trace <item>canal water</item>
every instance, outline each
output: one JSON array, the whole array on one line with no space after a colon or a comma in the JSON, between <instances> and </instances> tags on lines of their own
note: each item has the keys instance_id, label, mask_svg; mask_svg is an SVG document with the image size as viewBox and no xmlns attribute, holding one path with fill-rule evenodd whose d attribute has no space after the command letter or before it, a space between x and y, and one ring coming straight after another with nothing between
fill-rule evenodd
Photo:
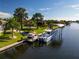
<instances>
[{"instance_id":1,"label":"canal water","mask_svg":"<svg viewBox=\"0 0 79 59\"><path fill-rule=\"evenodd\" d=\"M70 24L70 26L65 26L67 27L63 28L62 33L62 37L61 41L59 41L58 45L52 43L49 45L42 45L33 47L34 44L30 45L26 44L20 46L10 49L5 52L0 54L0 59L79 59L79 24L75 23L71 23L73 24Z\"/></svg>"}]
</instances>

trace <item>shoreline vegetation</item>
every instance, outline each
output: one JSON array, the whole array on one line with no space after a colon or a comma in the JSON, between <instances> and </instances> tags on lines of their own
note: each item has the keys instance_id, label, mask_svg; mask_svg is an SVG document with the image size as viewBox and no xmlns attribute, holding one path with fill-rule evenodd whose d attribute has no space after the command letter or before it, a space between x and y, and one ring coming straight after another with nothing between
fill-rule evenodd
<instances>
[{"instance_id":1,"label":"shoreline vegetation","mask_svg":"<svg viewBox=\"0 0 79 59\"><path fill-rule=\"evenodd\" d=\"M12 39L13 38L7 38L12 36L10 35L12 34L5 34L5 35L1 33L0 34L0 48L1 48L14 43L21 40L21 38L24 38L24 36L22 36L22 35L18 33L14 33L14 35L17 37ZM38 28L40 29L34 29L36 30L32 31L33 32L31 33L36 32L37 35L38 33L38 35L44 32L46 30L42 28ZM55 27L53 28L55 29L60 28L57 26ZM26 36L25 35L25 37L26 37Z\"/></svg>"},{"instance_id":2,"label":"shoreline vegetation","mask_svg":"<svg viewBox=\"0 0 79 59\"><path fill-rule=\"evenodd\" d=\"M49 29L49 28L53 30L58 28L60 27L56 24L67 24L68 26L69 22L64 20L59 21L55 20L46 20L48 19L44 20L44 15L43 15L40 13L39 12L34 14L30 20L28 17L28 13L25 11L28 11L24 8L16 8L14 12L13 17L8 19L0 19L0 24L2 28L2 30L0 30L1 31L3 32L0 32L0 49L6 47L19 41L25 40L23 39L27 37L27 35L23 35L22 36L21 31L24 32L34 33L38 35L46 31L45 30L45 29Z\"/></svg>"}]
</instances>

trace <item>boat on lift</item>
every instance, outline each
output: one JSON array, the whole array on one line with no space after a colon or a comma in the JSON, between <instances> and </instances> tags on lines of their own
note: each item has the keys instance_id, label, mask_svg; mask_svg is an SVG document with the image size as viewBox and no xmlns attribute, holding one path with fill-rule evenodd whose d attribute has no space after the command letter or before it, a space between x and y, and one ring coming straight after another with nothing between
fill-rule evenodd
<instances>
[{"instance_id":1,"label":"boat on lift","mask_svg":"<svg viewBox=\"0 0 79 59\"><path fill-rule=\"evenodd\" d=\"M46 32L40 36L38 40L46 43L51 41L55 36L57 32L57 28L56 30L48 30L50 29L46 30Z\"/></svg>"}]
</instances>

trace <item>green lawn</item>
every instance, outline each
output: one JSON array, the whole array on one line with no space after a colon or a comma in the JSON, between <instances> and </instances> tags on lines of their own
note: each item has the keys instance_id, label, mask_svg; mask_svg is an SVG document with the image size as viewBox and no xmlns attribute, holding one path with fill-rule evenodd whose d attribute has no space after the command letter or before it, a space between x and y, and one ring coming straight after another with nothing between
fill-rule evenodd
<instances>
[{"instance_id":1,"label":"green lawn","mask_svg":"<svg viewBox=\"0 0 79 59\"><path fill-rule=\"evenodd\" d=\"M35 32L37 34L43 33L44 32L46 28L44 27L39 27L39 28L34 30L33 32ZM52 29L56 29L60 27L57 26L53 26Z\"/></svg>"},{"instance_id":2,"label":"green lawn","mask_svg":"<svg viewBox=\"0 0 79 59\"><path fill-rule=\"evenodd\" d=\"M33 32L35 32L37 34L43 33L45 30L46 29L41 27L39 28L34 30Z\"/></svg>"},{"instance_id":3,"label":"green lawn","mask_svg":"<svg viewBox=\"0 0 79 59\"><path fill-rule=\"evenodd\" d=\"M10 38L6 39L8 38L2 39L0 39L0 48L11 44L16 42L22 39L20 38L23 37L22 35L18 33L14 33L14 35L17 37L14 39ZM11 34L7 34L4 36L3 34L1 35L0 36L1 37L9 37L13 36Z\"/></svg>"},{"instance_id":4,"label":"green lawn","mask_svg":"<svg viewBox=\"0 0 79 59\"><path fill-rule=\"evenodd\" d=\"M21 34L16 32L17 33L13 33L15 34L13 35L17 37L15 39L11 38L12 36L12 34L8 34L2 35L4 34L0 33L0 48L11 44L21 40L21 37L24 38L27 36L22 36ZM30 32L35 32L36 34L40 34L44 32L46 28L44 27L40 27L37 29L31 29ZM59 27L58 26L54 26L51 28L55 29ZM25 30L23 31L27 31L29 30ZM2 39L1 40L1 38L2 38Z\"/></svg>"},{"instance_id":5,"label":"green lawn","mask_svg":"<svg viewBox=\"0 0 79 59\"><path fill-rule=\"evenodd\" d=\"M53 26L52 29L56 29L60 27L58 26Z\"/></svg>"}]
</instances>

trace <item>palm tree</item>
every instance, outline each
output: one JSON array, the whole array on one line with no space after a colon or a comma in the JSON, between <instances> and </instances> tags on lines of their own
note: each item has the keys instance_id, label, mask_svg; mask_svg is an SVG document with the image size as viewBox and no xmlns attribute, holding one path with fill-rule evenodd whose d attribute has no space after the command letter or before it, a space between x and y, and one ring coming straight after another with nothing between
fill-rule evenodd
<instances>
[{"instance_id":1,"label":"palm tree","mask_svg":"<svg viewBox=\"0 0 79 59\"><path fill-rule=\"evenodd\" d=\"M20 22L21 28L22 30L23 28L22 24L22 20L29 18L28 17L28 12L27 14L26 9L22 8L16 8L16 10L14 12L14 16L16 19L16 20Z\"/></svg>"},{"instance_id":2,"label":"palm tree","mask_svg":"<svg viewBox=\"0 0 79 59\"><path fill-rule=\"evenodd\" d=\"M14 18L11 19L10 18L6 24L6 28L11 29L12 31L12 39L14 35L13 36L13 31L15 29L19 29L20 25L20 24L16 22Z\"/></svg>"},{"instance_id":3,"label":"palm tree","mask_svg":"<svg viewBox=\"0 0 79 59\"><path fill-rule=\"evenodd\" d=\"M35 13L32 18L32 20L36 22L37 26L38 29L39 23L44 23L43 22L43 18L44 16L40 13ZM41 25L43 24L39 24Z\"/></svg>"}]
</instances>

